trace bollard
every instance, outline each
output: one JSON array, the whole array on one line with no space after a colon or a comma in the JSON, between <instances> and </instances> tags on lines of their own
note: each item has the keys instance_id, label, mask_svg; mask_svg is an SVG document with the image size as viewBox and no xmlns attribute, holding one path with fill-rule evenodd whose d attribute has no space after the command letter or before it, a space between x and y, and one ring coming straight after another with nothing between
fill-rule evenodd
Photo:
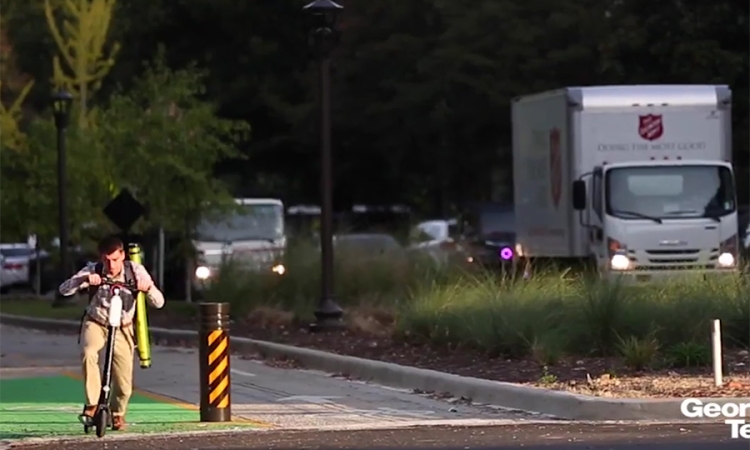
<instances>
[{"instance_id":1,"label":"bollard","mask_svg":"<svg viewBox=\"0 0 750 450\"><path fill-rule=\"evenodd\" d=\"M713 372L714 374L714 383L717 388L723 385L723 365L722 350L721 327L720 320L715 318L712 322L711 336L712 346Z\"/></svg>"},{"instance_id":2,"label":"bollard","mask_svg":"<svg viewBox=\"0 0 750 450\"><path fill-rule=\"evenodd\" d=\"M144 369L151 366L150 340L147 315L146 294L142 292L138 292L136 299L136 309L135 332L138 352L140 363L140 367ZM132 243L128 245L128 254L131 261L138 264L142 264L142 258L141 249L138 244Z\"/></svg>"},{"instance_id":3,"label":"bollard","mask_svg":"<svg viewBox=\"0 0 750 450\"><path fill-rule=\"evenodd\" d=\"M200 365L200 422L231 422L231 392L229 342L229 303L200 303L199 349Z\"/></svg>"}]
</instances>

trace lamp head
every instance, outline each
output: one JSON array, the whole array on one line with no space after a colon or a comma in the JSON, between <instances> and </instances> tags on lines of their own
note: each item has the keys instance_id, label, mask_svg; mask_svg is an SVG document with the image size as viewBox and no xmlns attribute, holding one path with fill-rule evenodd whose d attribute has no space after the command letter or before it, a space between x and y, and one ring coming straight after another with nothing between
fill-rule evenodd
<instances>
[{"instance_id":1,"label":"lamp head","mask_svg":"<svg viewBox=\"0 0 750 450\"><path fill-rule=\"evenodd\" d=\"M73 99L72 94L63 89L52 95L52 103L56 125L59 128L67 126Z\"/></svg>"},{"instance_id":2,"label":"lamp head","mask_svg":"<svg viewBox=\"0 0 750 450\"><path fill-rule=\"evenodd\" d=\"M334 31L339 12L343 10L343 6L340 5L331 0L315 0L303 7L303 10L311 17L312 21L311 24L314 31L322 28L326 28Z\"/></svg>"}]
</instances>

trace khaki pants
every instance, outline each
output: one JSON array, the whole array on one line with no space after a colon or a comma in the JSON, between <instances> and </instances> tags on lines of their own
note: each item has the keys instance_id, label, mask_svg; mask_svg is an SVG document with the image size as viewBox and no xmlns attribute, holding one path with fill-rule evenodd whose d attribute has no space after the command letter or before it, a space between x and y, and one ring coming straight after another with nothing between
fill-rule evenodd
<instances>
[{"instance_id":1,"label":"khaki pants","mask_svg":"<svg viewBox=\"0 0 750 450\"><path fill-rule=\"evenodd\" d=\"M132 325L117 330L113 353L111 407L113 415L124 415L133 389L132 382L135 345ZM82 365L85 382L86 405L97 405L99 400L101 385L101 370L99 364L99 353L105 348L107 339L107 328L87 318L83 324L81 340L82 350Z\"/></svg>"}]
</instances>

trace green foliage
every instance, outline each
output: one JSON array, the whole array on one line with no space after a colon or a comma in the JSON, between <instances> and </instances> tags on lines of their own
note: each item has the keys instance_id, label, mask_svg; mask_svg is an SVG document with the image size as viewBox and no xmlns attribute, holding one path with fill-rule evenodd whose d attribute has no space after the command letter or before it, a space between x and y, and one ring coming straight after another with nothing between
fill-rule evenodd
<instances>
[{"instance_id":1,"label":"green foliage","mask_svg":"<svg viewBox=\"0 0 750 450\"><path fill-rule=\"evenodd\" d=\"M655 362L659 349L659 345L657 339L651 335L640 338L636 336L631 336L619 339L618 349L623 358L626 366L634 370L639 371L650 367Z\"/></svg>"},{"instance_id":2,"label":"green foliage","mask_svg":"<svg viewBox=\"0 0 750 450\"><path fill-rule=\"evenodd\" d=\"M467 280L456 286L446 286L426 290L414 297L400 317L401 329L430 340L436 335L450 335L454 344L473 344L483 350L516 356L530 354L530 343L552 333L561 336L567 354L613 354L615 350L631 349L634 366L640 366L653 356L657 348L703 339L708 335L710 318L720 318L725 325L724 338L734 346L746 342L748 333L748 307L746 299L749 292L745 284L733 282L732 278L703 280L699 276L695 279L675 280L658 285L621 286L550 274L527 282L506 283L490 280Z\"/></svg>"},{"instance_id":3,"label":"green foliage","mask_svg":"<svg viewBox=\"0 0 750 450\"><path fill-rule=\"evenodd\" d=\"M675 367L704 367L710 365L711 361L711 350L708 344L699 342L693 341L678 343L669 348L667 354L670 363Z\"/></svg>"},{"instance_id":4,"label":"green foliage","mask_svg":"<svg viewBox=\"0 0 750 450\"><path fill-rule=\"evenodd\" d=\"M236 142L246 138L249 127L245 122L219 119L211 103L202 100L204 74L192 68L174 71L166 67L162 56L149 65L130 90L114 93L106 105L91 111L91 121L84 130L74 123L66 130L68 161L67 170L68 206L71 237L75 243L84 240L84 227L114 231L101 211L120 187L129 188L141 201L152 208L147 221L139 221L138 232L155 225L185 236L203 215L222 212L234 204L226 188L212 177L213 167L224 158L237 157ZM15 214L2 214L3 236L19 238L32 231L47 239L57 235L57 173L56 132L52 119L38 118L28 126L28 150L24 152L2 152L2 208Z\"/></svg>"},{"instance_id":5,"label":"green foliage","mask_svg":"<svg viewBox=\"0 0 750 450\"><path fill-rule=\"evenodd\" d=\"M208 298L221 298L232 303L232 307L240 316L257 306L271 306L294 312L298 318L306 320L310 318L320 295L320 255L317 245L302 242L288 248L285 260L286 273L282 276L272 273L249 273L231 262L220 270L221 275L209 285ZM345 253L337 252L335 259L334 294L338 302L346 307L365 305L369 307L385 307L392 308L407 301L412 292L427 280L432 280L436 283L446 283L450 280L456 280L462 272L458 268L448 271L437 271L431 260L418 254L395 258L390 255L365 256L350 252Z\"/></svg>"},{"instance_id":6,"label":"green foliage","mask_svg":"<svg viewBox=\"0 0 750 450\"><path fill-rule=\"evenodd\" d=\"M58 227L56 130L51 117L35 119L27 128L27 145L24 151L0 151L0 175L3 185L0 195L0 208L7 213L2 214L2 226L4 239L25 239L28 233L37 233L44 243L57 236ZM101 211L102 199L98 187L101 180L95 165L98 154L93 150L98 144L91 136L73 124L66 132L67 152L67 177L68 219L70 224L71 238L74 242L80 242L84 225L103 222Z\"/></svg>"},{"instance_id":7,"label":"green foliage","mask_svg":"<svg viewBox=\"0 0 750 450\"><path fill-rule=\"evenodd\" d=\"M44 10L49 30L57 46L58 53L53 59L53 80L55 85L60 88L64 87L75 94L79 100L78 121L79 127L86 127L91 93L100 87L102 80L108 73L114 64L114 60L119 50L119 43L114 43L108 56L105 56L105 48L116 0L67 0L63 2L44 0ZM57 25L60 17L63 26Z\"/></svg>"},{"instance_id":8,"label":"green foliage","mask_svg":"<svg viewBox=\"0 0 750 450\"><path fill-rule=\"evenodd\" d=\"M551 272L529 280L513 280L463 267L452 266L439 269L414 255L406 259L378 258L366 259L361 255L336 254L335 275L335 295L348 312L363 308L387 309L395 319L393 337L450 349L474 349L493 357L523 358L532 357L542 366L553 366L564 355L589 355L620 356L632 369L639 370L661 362L664 357L676 365L675 354L685 363L698 364L703 360L703 347L685 343L705 341L709 335L711 318L722 320L724 341L727 349L747 346L750 289L732 276L706 280L701 277L672 280L658 284L629 286ZM248 273L230 265L210 287L207 296L231 302L233 311L241 318L260 306L294 312L299 319L310 320L319 296L319 254L310 248L296 247L291 249L287 259L288 269L285 275Z\"/></svg>"},{"instance_id":9,"label":"green foliage","mask_svg":"<svg viewBox=\"0 0 750 450\"><path fill-rule=\"evenodd\" d=\"M108 105L99 111L96 135L101 153L106 155L105 166L119 187L127 187L143 202L150 205L151 213L147 225L163 226L168 232L186 234L194 227L203 215L218 207L232 204L231 196L224 185L211 176L214 166L223 159L239 157L236 147L238 141L246 139L249 128L246 122L221 119L216 116L215 106L201 99L205 74L194 68L173 71L166 66L161 54L135 82L129 91L115 93L110 99Z\"/></svg>"},{"instance_id":10,"label":"green foliage","mask_svg":"<svg viewBox=\"0 0 750 450\"><path fill-rule=\"evenodd\" d=\"M733 88L734 146L738 167L748 167L748 55L747 49L748 9L745 3L727 0L669 2L653 5L643 0L621 2L610 0L551 1L489 0L473 1L422 0L381 2L348 2L341 18L342 40L334 55L332 73L333 139L337 195L345 193L358 202L408 202L432 213L463 201L487 199L493 192L501 199L510 199L510 101L514 96L567 85L635 83L727 83ZM104 81L106 90L117 84L129 87L141 71L141 61L152 59L160 42L169 49L168 67L178 71L193 61L208 72L205 97L214 101L222 117L247 120L253 124L253 139L242 142L239 149L249 157L243 161L230 161L216 168L216 173L236 181L238 190L249 192L262 188L293 202L318 202L319 165L317 105L318 81L306 40L306 25L300 3L289 0L246 2L235 0L134 0L117 2L109 27L111 39L124 43L116 64ZM41 81L51 78L49 63L56 46L48 31L34 25L45 21L43 1L0 0L21 71L38 80L31 97L37 110L46 107L49 86ZM738 192L746 201L747 176L740 178Z\"/></svg>"},{"instance_id":11,"label":"green foliage","mask_svg":"<svg viewBox=\"0 0 750 450\"><path fill-rule=\"evenodd\" d=\"M19 128L19 122L22 117L22 107L23 103L34 84L33 80L27 82L11 105L7 107L0 101L0 150L23 151L26 147L26 136Z\"/></svg>"}]
</instances>

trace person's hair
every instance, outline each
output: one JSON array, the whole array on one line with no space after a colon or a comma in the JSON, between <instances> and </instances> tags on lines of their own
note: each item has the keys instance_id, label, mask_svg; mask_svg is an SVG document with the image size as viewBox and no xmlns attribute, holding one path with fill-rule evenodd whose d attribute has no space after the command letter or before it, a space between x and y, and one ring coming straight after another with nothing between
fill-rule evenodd
<instances>
[{"instance_id":1,"label":"person's hair","mask_svg":"<svg viewBox=\"0 0 750 450\"><path fill-rule=\"evenodd\" d=\"M99 241L98 246L98 250L101 255L107 255L112 253L118 250L123 250L124 246L123 241L117 236L112 235L106 237Z\"/></svg>"}]
</instances>

